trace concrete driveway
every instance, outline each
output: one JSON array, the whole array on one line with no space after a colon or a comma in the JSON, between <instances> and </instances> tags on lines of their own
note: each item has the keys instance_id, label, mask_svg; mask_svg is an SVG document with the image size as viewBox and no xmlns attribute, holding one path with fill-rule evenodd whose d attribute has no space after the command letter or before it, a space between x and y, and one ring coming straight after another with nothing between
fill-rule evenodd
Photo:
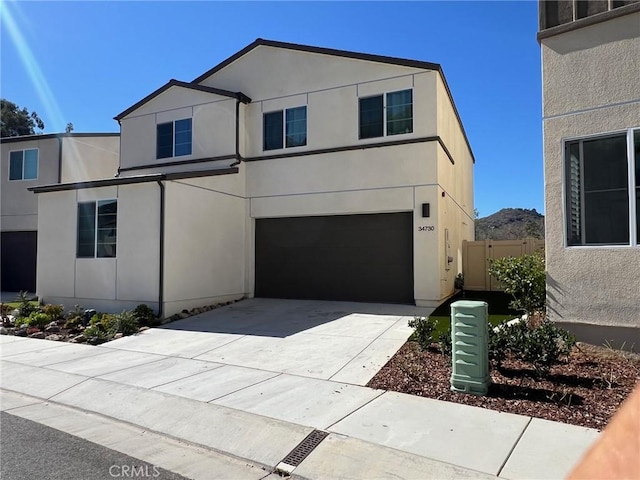
<instances>
[{"instance_id":1,"label":"concrete driveway","mask_svg":"<svg viewBox=\"0 0 640 480\"><path fill-rule=\"evenodd\" d=\"M96 347L4 335L0 337L0 409L86 438L99 439L111 449L117 442L126 453L191 477L199 477L190 468L201 464L200 460L184 462L183 457L162 455L155 442L125 434L115 439L111 424L96 430L95 423L107 419L205 448L208 458L219 453L273 469L316 428L330 434L294 472L304 478L563 478L596 437L598 431L474 407L363 387L406 340L410 332L406 321L414 315L426 315L430 310L400 305L251 299ZM213 471L227 473L216 478L265 478L263 470L257 469L250 475L229 472L229 461L217 459L221 466L199 471L207 479Z\"/></svg>"},{"instance_id":2,"label":"concrete driveway","mask_svg":"<svg viewBox=\"0 0 640 480\"><path fill-rule=\"evenodd\" d=\"M199 360L229 366L257 369L261 372L254 379L267 379L281 373L364 386L403 344L412 332L406 323L415 315L427 316L433 309L404 305L398 305L302 300L258 299L254 298L223 307L134 336L110 342L108 347L138 352L159 354ZM236 370L242 378L249 371Z\"/></svg>"}]
</instances>

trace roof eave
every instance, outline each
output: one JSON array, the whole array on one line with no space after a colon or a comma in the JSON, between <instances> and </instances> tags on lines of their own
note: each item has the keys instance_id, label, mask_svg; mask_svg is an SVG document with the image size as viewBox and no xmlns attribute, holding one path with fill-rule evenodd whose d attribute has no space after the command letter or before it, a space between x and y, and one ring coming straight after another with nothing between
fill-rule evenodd
<instances>
[{"instance_id":1,"label":"roof eave","mask_svg":"<svg viewBox=\"0 0 640 480\"><path fill-rule=\"evenodd\" d=\"M181 81L172 78L171 80L138 102L116 116L113 118L120 123L122 119L174 86L177 87L200 91L212 94L234 98L244 103L250 103L251 99L241 92L234 92Z\"/></svg>"}]
</instances>

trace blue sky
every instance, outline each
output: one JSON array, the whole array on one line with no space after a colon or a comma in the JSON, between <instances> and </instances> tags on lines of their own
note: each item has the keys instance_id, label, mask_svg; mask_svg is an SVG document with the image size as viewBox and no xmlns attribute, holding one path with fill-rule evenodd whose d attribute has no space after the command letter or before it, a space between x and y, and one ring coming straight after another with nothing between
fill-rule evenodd
<instances>
[{"instance_id":1,"label":"blue sky","mask_svg":"<svg viewBox=\"0 0 640 480\"><path fill-rule=\"evenodd\" d=\"M543 213L540 49L536 41L537 21L537 1L323 2L117 2L0 2L0 95L40 115L46 125L45 133L64 131L67 122L74 123L75 132L119 131L113 117L173 78L190 81L259 37L268 39L428 61L442 65L475 155L475 204L482 217L506 207L534 208Z\"/></svg>"}]
</instances>

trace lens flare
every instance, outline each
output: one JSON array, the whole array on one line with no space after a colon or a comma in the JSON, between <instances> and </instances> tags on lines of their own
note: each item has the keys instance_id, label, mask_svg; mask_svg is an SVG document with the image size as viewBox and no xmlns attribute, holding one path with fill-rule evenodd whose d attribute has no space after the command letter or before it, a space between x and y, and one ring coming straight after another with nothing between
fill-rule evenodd
<instances>
[{"instance_id":1,"label":"lens flare","mask_svg":"<svg viewBox=\"0 0 640 480\"><path fill-rule=\"evenodd\" d=\"M63 131L66 125L61 110L56 102L55 97L45 77L31 48L23 35L20 27L16 19L18 17L25 19L19 10L19 6L17 2L8 2L4 0L0 0L0 27L4 28L16 49L42 104L43 104L47 118L54 128L54 131Z\"/></svg>"}]
</instances>

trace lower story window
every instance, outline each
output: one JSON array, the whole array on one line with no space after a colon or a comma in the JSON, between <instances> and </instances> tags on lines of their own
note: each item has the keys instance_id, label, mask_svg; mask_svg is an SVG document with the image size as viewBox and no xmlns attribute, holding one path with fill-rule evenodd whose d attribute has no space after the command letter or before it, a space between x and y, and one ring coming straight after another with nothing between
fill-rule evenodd
<instances>
[{"instance_id":1,"label":"lower story window","mask_svg":"<svg viewBox=\"0 0 640 480\"><path fill-rule=\"evenodd\" d=\"M593 245L622 245L637 244L640 237L640 130L630 130L623 133L585 139L569 141L565 143L565 194L566 234L568 246Z\"/></svg>"},{"instance_id":2,"label":"lower story window","mask_svg":"<svg viewBox=\"0 0 640 480\"><path fill-rule=\"evenodd\" d=\"M117 200L99 200L101 201L84 202L78 203L77 254L77 258L103 258L116 257L117 223Z\"/></svg>"}]
</instances>

